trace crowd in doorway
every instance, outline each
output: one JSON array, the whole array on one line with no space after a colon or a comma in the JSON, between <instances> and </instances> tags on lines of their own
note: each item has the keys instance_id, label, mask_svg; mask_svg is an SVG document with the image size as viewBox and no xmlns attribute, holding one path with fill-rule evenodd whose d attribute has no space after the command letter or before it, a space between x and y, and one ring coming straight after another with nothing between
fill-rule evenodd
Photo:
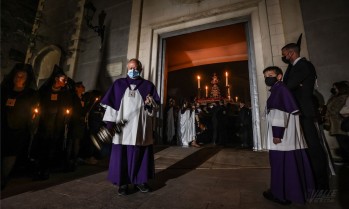
<instances>
[{"instance_id":1,"label":"crowd in doorway","mask_svg":"<svg viewBox=\"0 0 349 209\"><path fill-rule=\"evenodd\" d=\"M210 103L199 103L194 99L182 99L179 104L177 104L175 98L169 98L165 110L165 139L164 143L174 145L199 147L205 144L209 144L231 146L242 148L253 148L252 121L252 114L250 106L241 100L239 103L227 102L223 100L214 101Z\"/></svg>"}]
</instances>

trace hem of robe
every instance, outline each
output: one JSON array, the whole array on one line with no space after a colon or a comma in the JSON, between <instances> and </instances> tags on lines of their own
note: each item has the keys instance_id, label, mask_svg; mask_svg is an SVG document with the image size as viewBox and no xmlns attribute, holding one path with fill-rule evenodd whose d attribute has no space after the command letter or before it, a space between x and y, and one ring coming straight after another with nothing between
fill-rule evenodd
<instances>
[{"instance_id":1,"label":"hem of robe","mask_svg":"<svg viewBox=\"0 0 349 209\"><path fill-rule=\"evenodd\" d=\"M315 186L313 174L306 151L305 149L298 149L300 150L286 151L281 151L269 150L269 158L271 169L271 174L270 189L272 194L277 198L281 200L288 200L295 203L305 204L310 195L314 192Z\"/></svg>"},{"instance_id":2,"label":"hem of robe","mask_svg":"<svg viewBox=\"0 0 349 209\"><path fill-rule=\"evenodd\" d=\"M108 180L117 185L134 184L138 184L147 183L149 179L154 178L155 172L153 145L143 146L126 145L116 144L112 144L112 148L111 153L109 165Z\"/></svg>"}]
</instances>

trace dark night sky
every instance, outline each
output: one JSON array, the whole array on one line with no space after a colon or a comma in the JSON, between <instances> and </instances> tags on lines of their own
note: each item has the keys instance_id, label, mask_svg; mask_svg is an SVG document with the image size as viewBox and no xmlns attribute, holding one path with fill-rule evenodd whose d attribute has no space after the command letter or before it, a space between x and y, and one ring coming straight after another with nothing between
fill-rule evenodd
<instances>
[{"instance_id":1,"label":"dark night sky","mask_svg":"<svg viewBox=\"0 0 349 209\"><path fill-rule=\"evenodd\" d=\"M167 93L168 97L174 97L179 103L182 98L189 98L193 97L197 95L197 89L198 85L197 78L198 74L201 78L200 86L201 88L201 95L205 96L205 86L208 85L208 93L210 94L212 84L210 83L215 72L219 80L219 86L221 94L224 98L226 94L225 85L225 72L227 71L229 75L228 78L228 82L230 86L231 95L234 99L237 95L239 99L243 99L246 101L250 101L250 89L249 85L248 62L246 61L240 61L238 62L234 62L220 63L200 66L173 71L168 73L168 84Z\"/></svg>"}]
</instances>

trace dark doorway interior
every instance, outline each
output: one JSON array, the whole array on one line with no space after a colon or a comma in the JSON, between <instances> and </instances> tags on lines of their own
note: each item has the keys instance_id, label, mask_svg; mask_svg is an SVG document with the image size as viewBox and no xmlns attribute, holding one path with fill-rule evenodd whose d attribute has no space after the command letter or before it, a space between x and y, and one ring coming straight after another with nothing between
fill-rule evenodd
<instances>
[{"instance_id":1,"label":"dark doorway interior","mask_svg":"<svg viewBox=\"0 0 349 209\"><path fill-rule=\"evenodd\" d=\"M166 38L166 51L165 60L166 58L165 74L167 77L165 84L167 98L172 97L177 99L182 98L193 98L198 96L198 81L197 77L200 76L200 98L206 97L206 92L205 87L208 86L208 97L210 97L212 84L211 83L214 72L219 80L218 85L220 89L221 96L226 99L228 95L226 84L226 71L228 74L228 83L230 87L230 98L236 102L236 99L250 102L250 88L249 79L247 42L245 29L247 24L243 22L238 24L229 25L202 30Z\"/></svg>"}]
</instances>

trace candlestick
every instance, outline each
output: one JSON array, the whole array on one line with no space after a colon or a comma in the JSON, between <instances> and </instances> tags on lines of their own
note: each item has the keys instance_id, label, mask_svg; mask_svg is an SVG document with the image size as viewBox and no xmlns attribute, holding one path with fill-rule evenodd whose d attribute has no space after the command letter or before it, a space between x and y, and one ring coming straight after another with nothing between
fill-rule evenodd
<instances>
[{"instance_id":1,"label":"candlestick","mask_svg":"<svg viewBox=\"0 0 349 209\"><path fill-rule=\"evenodd\" d=\"M224 73L226 74L226 86L228 86L228 72Z\"/></svg>"},{"instance_id":2,"label":"candlestick","mask_svg":"<svg viewBox=\"0 0 349 209\"><path fill-rule=\"evenodd\" d=\"M230 89L228 85L228 97L229 101L231 97L230 94Z\"/></svg>"},{"instance_id":3,"label":"candlestick","mask_svg":"<svg viewBox=\"0 0 349 209\"><path fill-rule=\"evenodd\" d=\"M33 120L37 118L38 113L39 115L39 110L37 107L35 109L34 107L33 114L32 118Z\"/></svg>"},{"instance_id":4,"label":"candlestick","mask_svg":"<svg viewBox=\"0 0 349 209\"><path fill-rule=\"evenodd\" d=\"M198 82L198 89L200 89L200 76L197 76Z\"/></svg>"},{"instance_id":5,"label":"candlestick","mask_svg":"<svg viewBox=\"0 0 349 209\"><path fill-rule=\"evenodd\" d=\"M205 86L206 94L206 99L208 96L208 86Z\"/></svg>"}]
</instances>

